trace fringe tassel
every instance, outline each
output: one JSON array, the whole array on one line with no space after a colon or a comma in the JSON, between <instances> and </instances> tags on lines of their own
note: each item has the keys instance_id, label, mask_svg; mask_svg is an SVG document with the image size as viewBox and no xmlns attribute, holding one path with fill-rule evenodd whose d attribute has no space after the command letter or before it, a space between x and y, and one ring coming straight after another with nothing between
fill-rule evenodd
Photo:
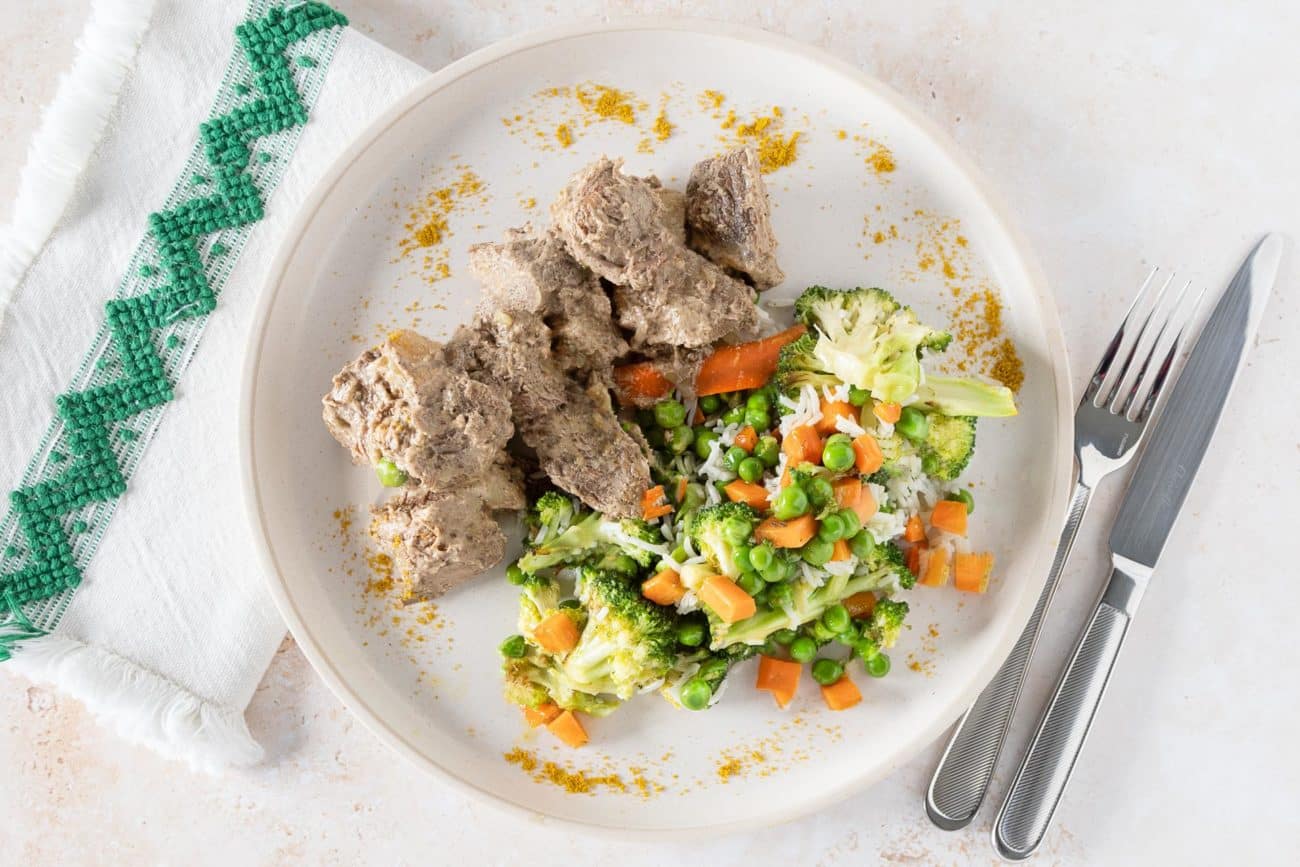
<instances>
[{"instance_id":1,"label":"fringe tassel","mask_svg":"<svg viewBox=\"0 0 1300 867\"><path fill-rule=\"evenodd\" d=\"M46 107L40 127L30 143L26 163L21 173L10 226L0 234L0 324L19 283L52 232L71 199L77 183L101 137L151 17L155 0L94 0L89 20L77 41L77 54L71 69L62 76L54 100Z\"/></svg>"},{"instance_id":2,"label":"fringe tassel","mask_svg":"<svg viewBox=\"0 0 1300 867\"><path fill-rule=\"evenodd\" d=\"M249 733L242 711L208 703L170 681L118 655L60 635L46 634L22 640L4 667L36 681L47 683L85 704L99 721L113 727L122 738L148 747L165 756L187 762L193 769L215 774L232 766L244 767L259 763L264 752Z\"/></svg>"}]
</instances>

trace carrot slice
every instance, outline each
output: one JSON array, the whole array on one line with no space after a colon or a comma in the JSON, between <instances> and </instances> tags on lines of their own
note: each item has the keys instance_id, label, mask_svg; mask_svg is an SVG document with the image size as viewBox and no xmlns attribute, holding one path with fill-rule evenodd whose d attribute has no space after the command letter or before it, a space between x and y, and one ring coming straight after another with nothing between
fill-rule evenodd
<instances>
[{"instance_id":1,"label":"carrot slice","mask_svg":"<svg viewBox=\"0 0 1300 867\"><path fill-rule=\"evenodd\" d=\"M911 546L906 555L906 564L909 571L919 578L921 574L921 556L925 549L925 545L917 543Z\"/></svg>"},{"instance_id":2,"label":"carrot slice","mask_svg":"<svg viewBox=\"0 0 1300 867\"><path fill-rule=\"evenodd\" d=\"M954 585L959 591L978 593L986 592L994 562L994 554L987 553L957 553L954 559Z\"/></svg>"},{"instance_id":3,"label":"carrot slice","mask_svg":"<svg viewBox=\"0 0 1300 867\"><path fill-rule=\"evenodd\" d=\"M824 435L834 434L839 431L835 424L839 418L849 418L856 422L858 417L858 410L849 403L844 401L827 402L823 400L821 404L821 410L822 416L815 425L817 432Z\"/></svg>"},{"instance_id":4,"label":"carrot slice","mask_svg":"<svg viewBox=\"0 0 1300 867\"><path fill-rule=\"evenodd\" d=\"M870 489L864 485L860 479L855 477L841 479L832 483L837 505L842 509L852 509L857 515L861 523L865 523L876 514L878 507Z\"/></svg>"},{"instance_id":5,"label":"carrot slice","mask_svg":"<svg viewBox=\"0 0 1300 867\"><path fill-rule=\"evenodd\" d=\"M641 592L644 597L660 605L674 605L685 596L686 590L681 582L679 573L671 569L664 569L641 584Z\"/></svg>"},{"instance_id":6,"label":"carrot slice","mask_svg":"<svg viewBox=\"0 0 1300 867\"><path fill-rule=\"evenodd\" d=\"M768 506L768 493L765 487L756 483L746 482L740 479L736 479L725 485L723 489L731 501L744 503L759 511L766 510Z\"/></svg>"},{"instance_id":7,"label":"carrot slice","mask_svg":"<svg viewBox=\"0 0 1300 867\"><path fill-rule=\"evenodd\" d=\"M732 623L745 619L756 614L756 604L753 598L727 577L720 575L713 575L705 579L698 592L700 601L714 611L724 622Z\"/></svg>"},{"instance_id":8,"label":"carrot slice","mask_svg":"<svg viewBox=\"0 0 1300 867\"><path fill-rule=\"evenodd\" d=\"M840 562L850 560L852 553L849 545L844 539L838 539L833 545L832 554L830 558L830 562Z\"/></svg>"},{"instance_id":9,"label":"carrot slice","mask_svg":"<svg viewBox=\"0 0 1300 867\"><path fill-rule=\"evenodd\" d=\"M920 542L925 540L926 536L923 524L919 516L914 514L908 518L905 525L904 536L905 541L912 542Z\"/></svg>"},{"instance_id":10,"label":"carrot slice","mask_svg":"<svg viewBox=\"0 0 1300 867\"><path fill-rule=\"evenodd\" d=\"M835 711L848 709L861 702L862 696L859 690L846 674L837 681L829 686L825 685L821 686L821 691L825 702L830 709Z\"/></svg>"},{"instance_id":11,"label":"carrot slice","mask_svg":"<svg viewBox=\"0 0 1300 867\"><path fill-rule=\"evenodd\" d=\"M928 557L924 558L924 564L922 568L922 574L918 575L918 583L927 586L937 587L946 585L948 581L950 572L949 565L949 553L947 549L942 547L937 547L929 550Z\"/></svg>"},{"instance_id":12,"label":"carrot slice","mask_svg":"<svg viewBox=\"0 0 1300 867\"><path fill-rule=\"evenodd\" d=\"M545 702L531 708L527 707L523 708L523 715L531 728L550 723L561 713L561 709L553 703Z\"/></svg>"},{"instance_id":13,"label":"carrot slice","mask_svg":"<svg viewBox=\"0 0 1300 867\"><path fill-rule=\"evenodd\" d=\"M873 412L880 420L890 424L896 423L900 419L902 407L901 404L894 402L883 402L874 404Z\"/></svg>"},{"instance_id":14,"label":"carrot slice","mask_svg":"<svg viewBox=\"0 0 1300 867\"><path fill-rule=\"evenodd\" d=\"M782 443L782 448L788 458L789 463L796 466L801 463L808 462L816 464L820 463L824 444L821 437L813 426L802 425L795 428L787 435Z\"/></svg>"},{"instance_id":15,"label":"carrot slice","mask_svg":"<svg viewBox=\"0 0 1300 867\"><path fill-rule=\"evenodd\" d=\"M747 426L737 433L733 444L747 452L752 452L757 444L757 434L755 430L752 426Z\"/></svg>"},{"instance_id":16,"label":"carrot slice","mask_svg":"<svg viewBox=\"0 0 1300 867\"><path fill-rule=\"evenodd\" d=\"M676 502L681 503L684 499L688 485L687 479L684 476L678 479L676 494Z\"/></svg>"},{"instance_id":17,"label":"carrot slice","mask_svg":"<svg viewBox=\"0 0 1300 867\"><path fill-rule=\"evenodd\" d=\"M642 495L641 504L643 519L649 521L673 512L673 507L666 502L666 495L662 485L657 485L649 489Z\"/></svg>"},{"instance_id":18,"label":"carrot slice","mask_svg":"<svg viewBox=\"0 0 1300 867\"><path fill-rule=\"evenodd\" d=\"M842 603L849 612L850 616L856 619L869 616L874 610L877 601L874 593L870 591L861 591L843 599Z\"/></svg>"},{"instance_id":19,"label":"carrot slice","mask_svg":"<svg viewBox=\"0 0 1300 867\"><path fill-rule=\"evenodd\" d=\"M803 667L796 662L774 658L761 654L756 683L756 689L770 691L780 708L786 708L795 695Z\"/></svg>"},{"instance_id":20,"label":"carrot slice","mask_svg":"<svg viewBox=\"0 0 1300 867\"><path fill-rule=\"evenodd\" d=\"M558 738L570 747L579 748L589 742L588 735L575 714L571 711L565 710L547 724L548 729Z\"/></svg>"},{"instance_id":21,"label":"carrot slice","mask_svg":"<svg viewBox=\"0 0 1300 867\"><path fill-rule=\"evenodd\" d=\"M859 473L866 474L874 473L883 466L884 458L878 443L870 434L863 434L853 439L853 446L855 454L855 466Z\"/></svg>"},{"instance_id":22,"label":"carrot slice","mask_svg":"<svg viewBox=\"0 0 1300 867\"><path fill-rule=\"evenodd\" d=\"M539 646L552 653L562 653L571 650L578 642L580 634L577 625L569 615L562 611L557 611L546 618L534 628L534 639Z\"/></svg>"},{"instance_id":23,"label":"carrot slice","mask_svg":"<svg viewBox=\"0 0 1300 867\"><path fill-rule=\"evenodd\" d=\"M720 347L705 359L696 378L695 390L698 395L705 396L727 392L761 387L769 381L775 371L780 350L787 344L801 336L807 330L804 326L798 325L774 335L757 341Z\"/></svg>"},{"instance_id":24,"label":"carrot slice","mask_svg":"<svg viewBox=\"0 0 1300 867\"><path fill-rule=\"evenodd\" d=\"M673 385L652 362L644 361L616 367L613 372L617 392L620 403L630 404L663 398L672 391Z\"/></svg>"},{"instance_id":25,"label":"carrot slice","mask_svg":"<svg viewBox=\"0 0 1300 867\"><path fill-rule=\"evenodd\" d=\"M755 528L755 537L761 541L770 541L775 547L788 548L799 548L808 542L817 532L817 521L810 515L804 515L789 521L782 521L771 517L764 520Z\"/></svg>"},{"instance_id":26,"label":"carrot slice","mask_svg":"<svg viewBox=\"0 0 1300 867\"><path fill-rule=\"evenodd\" d=\"M943 500L935 504L930 520L931 525L937 529L963 536L967 535L967 520L968 512L965 504L959 501Z\"/></svg>"}]
</instances>

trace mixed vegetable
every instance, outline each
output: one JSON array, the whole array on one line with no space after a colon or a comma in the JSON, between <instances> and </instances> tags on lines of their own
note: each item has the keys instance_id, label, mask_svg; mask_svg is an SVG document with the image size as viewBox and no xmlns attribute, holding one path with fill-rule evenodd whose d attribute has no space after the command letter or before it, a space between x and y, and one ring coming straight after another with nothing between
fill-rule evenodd
<instances>
[{"instance_id":1,"label":"mixed vegetable","mask_svg":"<svg viewBox=\"0 0 1300 867\"><path fill-rule=\"evenodd\" d=\"M703 710L719 700L734 664L760 654L756 685L783 707L792 702L805 665L831 710L851 707L863 698L849 673L857 661L872 678L885 676L909 606L900 596L917 584L984 593L993 567L993 555L971 551L965 537L975 498L955 483L974 453L976 416L1014 416L1016 409L1009 389L982 381L925 373L921 357L947 347L952 336L929 328L885 290L811 287L795 302L796 327L753 343L722 347L704 361L688 402L675 398L671 383L648 361L619 368L615 379L626 404L657 402L628 416L652 447L654 486L644 494L641 519L609 520L555 489L539 496L528 513L525 552L506 572L520 589L518 631L502 643L507 698L572 746L587 741L578 713L603 716L638 693L655 691L682 709Z\"/></svg>"}]
</instances>

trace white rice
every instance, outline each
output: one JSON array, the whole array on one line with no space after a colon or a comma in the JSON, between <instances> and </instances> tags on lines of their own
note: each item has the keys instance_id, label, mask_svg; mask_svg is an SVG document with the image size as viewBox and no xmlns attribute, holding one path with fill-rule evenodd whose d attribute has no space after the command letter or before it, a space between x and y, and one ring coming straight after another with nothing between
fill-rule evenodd
<instances>
[{"instance_id":1,"label":"white rice","mask_svg":"<svg viewBox=\"0 0 1300 867\"><path fill-rule=\"evenodd\" d=\"M734 473L728 469L723 462L724 449L720 434L719 438L710 443L709 454L703 463L698 466L697 473L705 479L710 484L706 484L706 493L711 492L716 498L717 492L711 483L718 481L729 481L735 478ZM716 502L716 499L711 498L711 502ZM734 442L734 431L731 436Z\"/></svg>"},{"instance_id":2,"label":"white rice","mask_svg":"<svg viewBox=\"0 0 1300 867\"><path fill-rule=\"evenodd\" d=\"M823 570L814 567L806 562L802 561L799 564L803 583L811 589L816 589L821 587L825 582L825 574Z\"/></svg>"},{"instance_id":3,"label":"white rice","mask_svg":"<svg viewBox=\"0 0 1300 867\"><path fill-rule=\"evenodd\" d=\"M724 448L729 448L735 444L735 438L744 427L740 424L735 424L727 425L719 421L714 428L718 436L718 440Z\"/></svg>"},{"instance_id":4,"label":"white rice","mask_svg":"<svg viewBox=\"0 0 1300 867\"><path fill-rule=\"evenodd\" d=\"M937 500L939 495L937 485L922 470L920 458L914 455L909 455L898 459L893 466L893 472L887 484L890 500L905 514L919 514L931 503Z\"/></svg>"},{"instance_id":5,"label":"white rice","mask_svg":"<svg viewBox=\"0 0 1300 867\"><path fill-rule=\"evenodd\" d=\"M866 430L855 418L844 416L836 418L836 429L840 432L855 438L867 434Z\"/></svg>"},{"instance_id":6,"label":"white rice","mask_svg":"<svg viewBox=\"0 0 1300 867\"><path fill-rule=\"evenodd\" d=\"M843 577L852 575L858 565L858 559L852 555L849 559L835 562L828 562L823 568L832 575Z\"/></svg>"},{"instance_id":7,"label":"white rice","mask_svg":"<svg viewBox=\"0 0 1300 867\"><path fill-rule=\"evenodd\" d=\"M820 396L815 387L808 385L801 386L797 399L792 399L785 395L779 397L780 405L792 411L781 418L779 429L782 439L787 436L797 427L816 424L822 417L820 406Z\"/></svg>"},{"instance_id":8,"label":"white rice","mask_svg":"<svg viewBox=\"0 0 1300 867\"><path fill-rule=\"evenodd\" d=\"M764 486L768 494L770 499L774 499L781 491L781 481L788 466L788 456L781 451L778 462L774 470L774 475L764 481Z\"/></svg>"},{"instance_id":9,"label":"white rice","mask_svg":"<svg viewBox=\"0 0 1300 867\"><path fill-rule=\"evenodd\" d=\"M661 688L665 682L665 678L659 678L659 679L644 685L637 690L637 694L643 694L655 691Z\"/></svg>"},{"instance_id":10,"label":"white rice","mask_svg":"<svg viewBox=\"0 0 1300 867\"><path fill-rule=\"evenodd\" d=\"M724 676L723 680L719 683L717 687L714 691L709 701L707 706L711 707L720 701L728 686L730 680L729 676Z\"/></svg>"},{"instance_id":11,"label":"white rice","mask_svg":"<svg viewBox=\"0 0 1300 867\"><path fill-rule=\"evenodd\" d=\"M900 511L892 512L877 511L866 523L865 527L878 542L885 542L900 536L904 532L907 515Z\"/></svg>"},{"instance_id":12,"label":"white rice","mask_svg":"<svg viewBox=\"0 0 1300 867\"><path fill-rule=\"evenodd\" d=\"M670 549L667 544L654 544L635 537L624 531L620 525L609 534L619 543L655 554L662 559L669 557Z\"/></svg>"},{"instance_id":13,"label":"white rice","mask_svg":"<svg viewBox=\"0 0 1300 867\"><path fill-rule=\"evenodd\" d=\"M675 606L678 613L685 614L698 610L699 606L699 602L697 594L691 590L687 590L681 599L678 600Z\"/></svg>"},{"instance_id":14,"label":"white rice","mask_svg":"<svg viewBox=\"0 0 1300 867\"><path fill-rule=\"evenodd\" d=\"M833 389L828 386L823 386L822 391L822 395L827 402L848 402L849 398L850 385L842 383Z\"/></svg>"}]
</instances>

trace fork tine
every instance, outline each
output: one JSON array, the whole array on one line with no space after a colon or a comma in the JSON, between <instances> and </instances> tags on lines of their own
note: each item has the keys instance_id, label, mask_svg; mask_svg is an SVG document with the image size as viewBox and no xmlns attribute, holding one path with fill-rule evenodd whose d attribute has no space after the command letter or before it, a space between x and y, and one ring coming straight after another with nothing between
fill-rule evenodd
<instances>
[{"instance_id":1,"label":"fork tine","mask_svg":"<svg viewBox=\"0 0 1300 867\"><path fill-rule=\"evenodd\" d=\"M1206 289L1203 285L1195 299L1181 316L1182 320L1165 356L1162 361L1146 394L1137 404L1136 408L1129 416L1130 420L1145 424L1160 396L1161 391L1173 366L1174 361L1181 350L1186 332L1193 322L1204 298ZM1180 296L1180 304L1184 299ZM1185 295L1188 287L1184 288Z\"/></svg>"},{"instance_id":2,"label":"fork tine","mask_svg":"<svg viewBox=\"0 0 1300 867\"><path fill-rule=\"evenodd\" d=\"M1117 386L1110 408L1112 413L1128 415L1139 393L1143 390L1144 380L1153 360L1158 357L1158 353L1162 348L1162 340L1170 329L1170 325L1178 318L1180 309L1192 284L1189 280L1179 292L1169 309L1165 312L1159 327L1135 376Z\"/></svg>"},{"instance_id":3,"label":"fork tine","mask_svg":"<svg viewBox=\"0 0 1300 867\"><path fill-rule=\"evenodd\" d=\"M1121 354L1123 360L1117 371L1112 368L1099 387L1099 391L1094 400L1094 404L1100 407L1113 403L1126 379L1141 344L1156 313L1161 307L1168 290L1176 275L1172 271L1157 292L1131 344L1126 338Z\"/></svg>"},{"instance_id":4,"label":"fork tine","mask_svg":"<svg viewBox=\"0 0 1300 867\"><path fill-rule=\"evenodd\" d=\"M1158 266L1152 268L1145 279L1114 336L1107 347L1099 363L1087 385L1083 396L1084 400L1092 400L1109 372L1112 363L1129 329L1130 321L1144 298L1149 287L1159 271Z\"/></svg>"}]
</instances>

